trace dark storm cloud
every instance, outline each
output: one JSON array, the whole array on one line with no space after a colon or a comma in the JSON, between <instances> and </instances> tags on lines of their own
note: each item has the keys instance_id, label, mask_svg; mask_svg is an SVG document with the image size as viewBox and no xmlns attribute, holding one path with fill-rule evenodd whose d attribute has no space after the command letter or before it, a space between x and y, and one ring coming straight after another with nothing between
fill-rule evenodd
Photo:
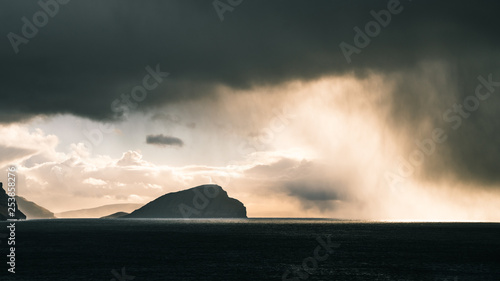
<instances>
[{"instance_id":1,"label":"dark storm cloud","mask_svg":"<svg viewBox=\"0 0 500 281\"><path fill-rule=\"evenodd\" d=\"M70 113L95 119L114 118L109 105L123 93L128 94L144 78L146 66L159 64L162 70L173 74L145 99L142 108L210 94L210 87L220 83L239 88L249 87L259 83L270 84L297 78L309 79L327 74L353 71L360 74L369 69L387 72L404 70L425 59L437 59L455 62L472 60L487 71L496 65L490 58L498 59L498 47L496 4L492 1L462 3L455 1L442 1L438 4L430 1L401 2L403 9L360 54L354 54L349 65L338 46L343 41L353 45L354 26L362 27L371 20L370 10L386 9L388 1L316 1L312 4L301 1L246 1L232 12L226 12L224 23L220 21L210 1L81 1L75 0L59 7L59 12L49 20L27 44L21 44L16 56L6 35L0 44L2 88L1 118L5 121L35 114ZM36 1L16 1L2 3L2 34L7 35L10 31L22 37L23 17L32 20L34 13L41 9Z\"/></svg>"},{"instance_id":2,"label":"dark storm cloud","mask_svg":"<svg viewBox=\"0 0 500 281\"><path fill-rule=\"evenodd\" d=\"M146 143L154 145L165 146L178 146L182 147L184 144L182 140L178 138L175 137L162 135L161 134L159 135L148 135L146 139Z\"/></svg>"},{"instance_id":3,"label":"dark storm cloud","mask_svg":"<svg viewBox=\"0 0 500 281\"><path fill-rule=\"evenodd\" d=\"M221 23L211 1L123 1L73 0L59 9L27 44L21 44L17 56L6 35L12 32L22 36L22 16L32 20L34 13L41 9L36 1L5 1L0 4L1 32L5 37L0 43L0 99L0 122L7 123L41 114L69 113L97 120L113 119L120 115L110 109L112 102L142 83L146 67L160 65L161 70L172 74L140 103L137 110L146 110L152 107L213 94L215 86L222 84L235 88L249 88L259 84L271 85L294 79L313 79L326 75L352 73L360 77L379 72L397 83L389 99L390 112L386 120L394 129L404 131L410 139L425 138L427 132L421 129L425 121L449 130L449 139L432 160L426 161L427 175L432 177L447 171L431 168L446 165L450 170L467 179L491 183L500 182L499 163L500 118L498 91L456 130L451 130L443 122L441 113L451 106L450 101L462 102L464 98L474 92L478 75L493 74L494 80L499 82L500 40L498 34L500 2L494 1L401 1L402 12L391 15L391 20L367 46L351 56L352 62L348 64L338 45L343 41L354 46L354 27L364 28L373 18L369 11L387 9L388 1L245 1L231 12L226 12ZM445 67L446 73L438 71L422 75L433 62Z\"/></svg>"}]
</instances>

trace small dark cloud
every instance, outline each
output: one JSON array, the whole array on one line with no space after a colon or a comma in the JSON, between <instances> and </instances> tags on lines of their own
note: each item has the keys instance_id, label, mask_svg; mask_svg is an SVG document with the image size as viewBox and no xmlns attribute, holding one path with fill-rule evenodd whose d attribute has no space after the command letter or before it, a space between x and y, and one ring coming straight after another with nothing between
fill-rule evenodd
<instances>
[{"instance_id":1,"label":"small dark cloud","mask_svg":"<svg viewBox=\"0 0 500 281\"><path fill-rule=\"evenodd\" d=\"M177 146L181 147L185 144L184 143L181 139L175 137L162 135L163 134L158 134L160 135L148 135L146 139L146 143L154 145L163 146Z\"/></svg>"},{"instance_id":2,"label":"small dark cloud","mask_svg":"<svg viewBox=\"0 0 500 281\"><path fill-rule=\"evenodd\" d=\"M283 188L287 191L288 195L294 197L299 200L303 208L306 209L318 208L321 212L335 209L337 202L346 200L345 196L343 196L339 190L342 190L342 187L326 181L307 179L309 180L300 180L287 182L283 184Z\"/></svg>"},{"instance_id":3,"label":"small dark cloud","mask_svg":"<svg viewBox=\"0 0 500 281\"><path fill-rule=\"evenodd\" d=\"M274 162L266 165L257 165L245 171L245 175L254 179L265 178L274 178L274 185L278 187L283 193L298 200L303 210L316 209L323 212L334 210L340 202L352 201L352 197L349 193L348 183L341 181L330 173L325 172L328 168L321 164L310 161L282 158Z\"/></svg>"}]
</instances>

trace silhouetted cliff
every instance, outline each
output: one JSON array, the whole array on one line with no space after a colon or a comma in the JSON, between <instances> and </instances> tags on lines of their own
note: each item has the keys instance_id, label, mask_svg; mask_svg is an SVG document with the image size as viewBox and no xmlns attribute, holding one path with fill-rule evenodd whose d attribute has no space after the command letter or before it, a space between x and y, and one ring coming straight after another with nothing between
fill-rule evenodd
<instances>
[{"instance_id":1,"label":"silhouetted cliff","mask_svg":"<svg viewBox=\"0 0 500 281\"><path fill-rule=\"evenodd\" d=\"M7 195L5 190L3 189L3 185L0 181L0 220L15 219L26 219L26 215L20 211L16 203L15 210L15 216L10 218L8 209L8 204L12 202L13 201L8 201L9 196Z\"/></svg>"}]
</instances>

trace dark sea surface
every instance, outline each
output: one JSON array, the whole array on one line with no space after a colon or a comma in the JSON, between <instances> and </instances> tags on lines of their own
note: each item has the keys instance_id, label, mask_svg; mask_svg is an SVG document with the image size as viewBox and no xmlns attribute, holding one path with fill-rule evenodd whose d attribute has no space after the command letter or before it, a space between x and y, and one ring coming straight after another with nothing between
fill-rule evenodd
<instances>
[{"instance_id":1,"label":"dark sea surface","mask_svg":"<svg viewBox=\"0 0 500 281\"><path fill-rule=\"evenodd\" d=\"M480 280L500 280L500 224L490 223L381 223L302 219L191 220L95 219L59 219L55 220L33 220L16 222L16 274L7 273L8 238L1 238L0 246L2 265L0 280L112 280L116 281L129 280L374 280L447 280L451 281ZM0 234L8 234L7 222L0 222ZM329 253L319 241L323 242L333 250ZM288 269L291 273L283 278Z\"/></svg>"}]
</instances>

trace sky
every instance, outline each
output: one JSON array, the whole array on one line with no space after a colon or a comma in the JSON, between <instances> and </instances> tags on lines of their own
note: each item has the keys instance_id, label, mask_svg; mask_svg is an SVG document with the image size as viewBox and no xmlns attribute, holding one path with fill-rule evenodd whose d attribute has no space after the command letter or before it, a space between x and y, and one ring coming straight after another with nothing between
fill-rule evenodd
<instances>
[{"instance_id":1,"label":"sky","mask_svg":"<svg viewBox=\"0 0 500 281\"><path fill-rule=\"evenodd\" d=\"M315 217L369 220L448 221L500 221L500 69L499 4L494 1L313 1L218 0L214 1L44 0L40 1L1 1L0 80L0 153L1 181L6 181L8 167L17 166L18 194L54 212L119 203L146 203L161 195L207 183L216 183L245 204L249 217Z\"/></svg>"}]
</instances>

